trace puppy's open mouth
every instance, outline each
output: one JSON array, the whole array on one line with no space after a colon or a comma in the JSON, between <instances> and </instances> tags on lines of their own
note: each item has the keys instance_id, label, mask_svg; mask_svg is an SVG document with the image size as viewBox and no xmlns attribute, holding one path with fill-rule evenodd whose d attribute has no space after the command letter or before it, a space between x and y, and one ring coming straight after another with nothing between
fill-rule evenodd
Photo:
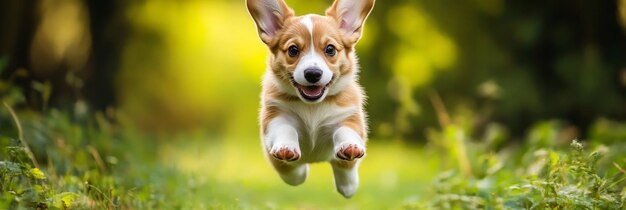
<instances>
[{"instance_id":1,"label":"puppy's open mouth","mask_svg":"<svg viewBox=\"0 0 626 210\"><path fill-rule=\"evenodd\" d=\"M301 96L306 99L310 101L314 101L322 97L326 88L326 86L304 86L297 84L296 85L297 89L298 89Z\"/></svg>"}]
</instances>

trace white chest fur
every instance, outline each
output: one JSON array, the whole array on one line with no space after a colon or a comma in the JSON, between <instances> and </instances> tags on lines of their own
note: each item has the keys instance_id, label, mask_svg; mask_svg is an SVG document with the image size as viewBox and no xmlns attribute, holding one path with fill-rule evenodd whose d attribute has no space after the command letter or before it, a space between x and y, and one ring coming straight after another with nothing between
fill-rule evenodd
<instances>
[{"instance_id":1,"label":"white chest fur","mask_svg":"<svg viewBox=\"0 0 626 210\"><path fill-rule=\"evenodd\" d=\"M298 134L298 138L300 149L302 153L302 159L299 161L308 162L313 162L326 161L332 158L333 150L333 145L332 136L335 130L339 128L341 122L358 111L358 107L354 106L350 107L340 107L331 103L324 102L317 104L306 104L299 101L295 102L288 102L274 101L272 104L276 106L282 111L281 116L287 118L290 123L296 130Z\"/></svg>"}]
</instances>

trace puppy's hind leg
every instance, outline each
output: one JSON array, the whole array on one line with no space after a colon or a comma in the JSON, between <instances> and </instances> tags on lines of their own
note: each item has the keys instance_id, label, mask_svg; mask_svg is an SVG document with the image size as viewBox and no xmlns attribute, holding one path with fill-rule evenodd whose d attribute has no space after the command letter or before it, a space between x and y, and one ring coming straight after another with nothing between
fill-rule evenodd
<instances>
[{"instance_id":1,"label":"puppy's hind leg","mask_svg":"<svg viewBox=\"0 0 626 210\"><path fill-rule=\"evenodd\" d=\"M335 183L337 191L341 194L346 198L351 198L355 194L357 190L359 185L358 166L360 162L360 159L352 161L338 160L331 160L330 162L333 170L334 178Z\"/></svg>"},{"instance_id":2,"label":"puppy's hind leg","mask_svg":"<svg viewBox=\"0 0 626 210\"><path fill-rule=\"evenodd\" d=\"M306 179L309 169L308 164L295 164L289 163L273 158L272 157L271 161L275 169L279 174L282 180L286 183L290 185L295 186L302 184Z\"/></svg>"}]
</instances>

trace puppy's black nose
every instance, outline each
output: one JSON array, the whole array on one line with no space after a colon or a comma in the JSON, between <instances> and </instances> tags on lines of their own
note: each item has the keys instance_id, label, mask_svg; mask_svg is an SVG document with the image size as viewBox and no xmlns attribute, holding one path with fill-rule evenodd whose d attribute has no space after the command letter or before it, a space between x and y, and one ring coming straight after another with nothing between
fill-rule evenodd
<instances>
[{"instance_id":1,"label":"puppy's black nose","mask_svg":"<svg viewBox=\"0 0 626 210\"><path fill-rule=\"evenodd\" d=\"M319 81L320 80L322 76L322 72L320 69L314 68L311 68L304 70L304 76L307 81L311 83L315 83Z\"/></svg>"}]
</instances>

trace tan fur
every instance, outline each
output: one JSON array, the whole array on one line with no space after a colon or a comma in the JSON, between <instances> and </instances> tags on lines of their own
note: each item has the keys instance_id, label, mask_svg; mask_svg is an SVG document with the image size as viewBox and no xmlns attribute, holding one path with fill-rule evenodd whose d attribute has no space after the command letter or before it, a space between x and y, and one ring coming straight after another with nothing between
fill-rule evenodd
<instances>
[{"instance_id":1,"label":"tan fur","mask_svg":"<svg viewBox=\"0 0 626 210\"><path fill-rule=\"evenodd\" d=\"M271 100L286 101L296 101L301 99L296 96L289 95L280 91L275 85L268 81L264 81L262 93L261 112L260 110L261 133L263 137L266 133L266 129L270 121L274 118L279 115L281 111L278 107L271 105Z\"/></svg>"}]
</instances>

